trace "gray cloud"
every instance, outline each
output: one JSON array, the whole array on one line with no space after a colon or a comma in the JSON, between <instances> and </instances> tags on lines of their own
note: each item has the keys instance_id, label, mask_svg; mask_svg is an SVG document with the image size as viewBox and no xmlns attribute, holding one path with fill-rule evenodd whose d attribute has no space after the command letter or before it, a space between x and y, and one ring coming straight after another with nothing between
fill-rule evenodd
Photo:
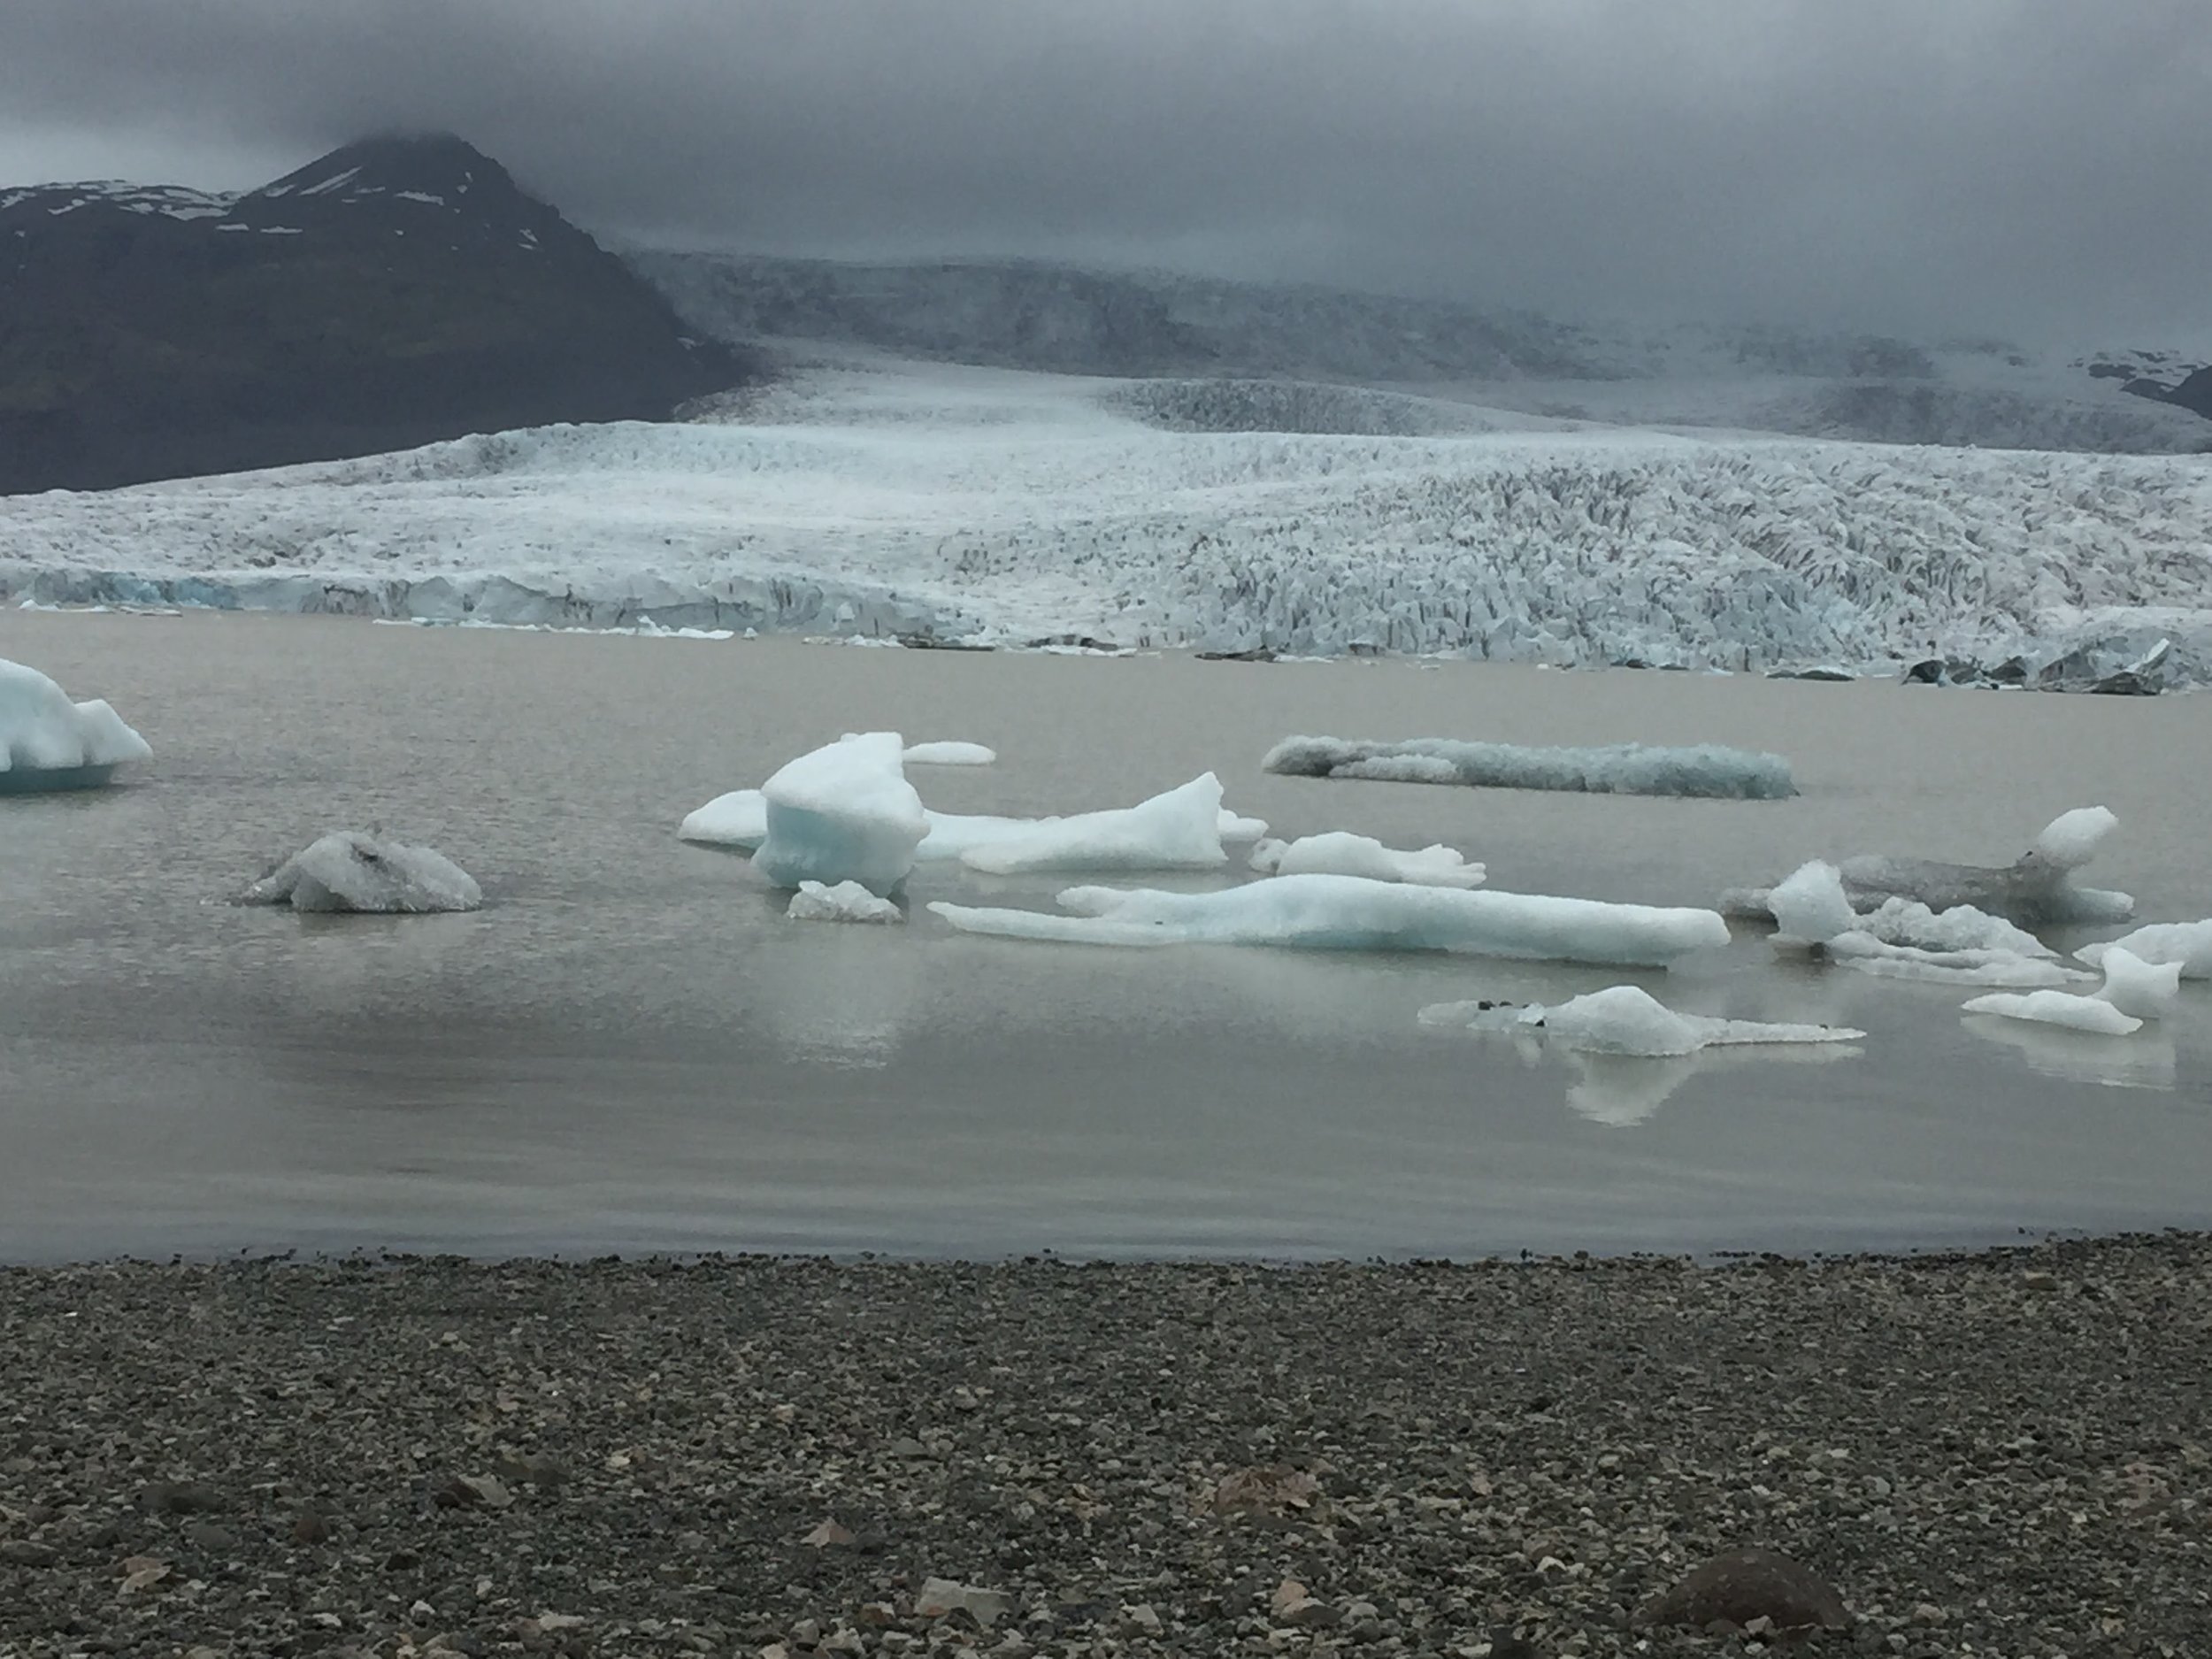
<instances>
[{"instance_id":1,"label":"gray cloud","mask_svg":"<svg viewBox=\"0 0 2212 1659\"><path fill-rule=\"evenodd\" d=\"M2201 182L2212 174L2212 31L2197 0L14 0L0 16L0 164L18 178L127 171L222 187L274 173L364 131L396 127L458 130L586 225L670 243L844 255L1024 253L1349 281L1575 313L1689 315L2108 338L2116 331L2212 331L2212 227Z\"/></svg>"}]
</instances>

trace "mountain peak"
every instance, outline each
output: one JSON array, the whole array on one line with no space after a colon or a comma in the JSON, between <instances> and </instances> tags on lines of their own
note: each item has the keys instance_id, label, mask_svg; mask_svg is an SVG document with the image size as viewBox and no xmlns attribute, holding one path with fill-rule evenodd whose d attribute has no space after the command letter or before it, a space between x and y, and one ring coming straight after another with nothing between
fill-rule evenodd
<instances>
[{"instance_id":1,"label":"mountain peak","mask_svg":"<svg viewBox=\"0 0 2212 1659\"><path fill-rule=\"evenodd\" d=\"M475 206L518 197L541 207L521 190L503 165L455 134L380 134L348 143L247 195L245 201L356 201L378 196L420 201L434 197L438 204L457 207L471 195L478 198Z\"/></svg>"}]
</instances>

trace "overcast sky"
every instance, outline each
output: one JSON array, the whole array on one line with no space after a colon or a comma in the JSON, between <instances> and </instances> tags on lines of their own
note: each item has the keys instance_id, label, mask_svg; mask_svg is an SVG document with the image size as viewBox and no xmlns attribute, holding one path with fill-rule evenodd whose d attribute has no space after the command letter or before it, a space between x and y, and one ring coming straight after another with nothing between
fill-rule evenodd
<instances>
[{"instance_id":1,"label":"overcast sky","mask_svg":"<svg viewBox=\"0 0 2212 1659\"><path fill-rule=\"evenodd\" d=\"M230 188L265 180L364 131L403 127L459 131L584 225L672 244L837 255L1031 254L1343 281L1585 315L1685 316L1990 333L2084 343L2212 330L2212 0L0 0L0 183L105 175Z\"/></svg>"}]
</instances>

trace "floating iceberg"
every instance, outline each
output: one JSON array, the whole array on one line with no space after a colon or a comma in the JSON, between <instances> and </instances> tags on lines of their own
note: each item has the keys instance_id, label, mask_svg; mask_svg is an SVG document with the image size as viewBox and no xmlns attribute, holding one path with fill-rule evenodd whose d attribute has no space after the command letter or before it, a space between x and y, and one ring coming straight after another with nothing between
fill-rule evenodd
<instances>
[{"instance_id":1,"label":"floating iceberg","mask_svg":"<svg viewBox=\"0 0 2212 1659\"><path fill-rule=\"evenodd\" d=\"M1844 886L1855 907L1893 897L1917 902L1938 912L1965 905L2019 922L2108 922L2124 919L2132 912L2133 900L2127 895L2077 887L2071 875L2087 864L2118 820L2107 808L2096 806L2075 809L2051 821L2028 852L2009 866L1986 867L1875 856L1846 859L1839 867Z\"/></svg>"},{"instance_id":2,"label":"floating iceberg","mask_svg":"<svg viewBox=\"0 0 2212 1659\"><path fill-rule=\"evenodd\" d=\"M1091 887L1070 887L1057 896L1070 915L932 902L929 908L962 931L1016 938L1125 946L1209 943L1383 951L1450 951L1506 957L1656 967L1728 943L1727 926L1717 913L1548 896L1408 886L1345 875L1308 874L1280 877L1202 895Z\"/></svg>"},{"instance_id":3,"label":"floating iceberg","mask_svg":"<svg viewBox=\"0 0 2212 1659\"><path fill-rule=\"evenodd\" d=\"M2088 863L2118 820L2107 808L2077 808L2051 821L2029 851L2009 866L1988 867L1877 856L1854 857L1832 867L1854 914L1886 914L1885 926L1930 931L1911 904L1939 914L1970 907L1981 915L1959 925L1978 929L1994 917L2016 923L2091 923L2123 920L2133 911L2131 895L2076 886L2071 876ZM1803 938L1794 928L1822 926L1835 914L1822 877L1820 891L1782 895L1792 917L1785 936ZM1722 895L1722 909L1730 915L1772 915L1777 888L1732 888ZM1955 941L1931 938L1916 941L1933 948L1966 948ZM1901 902L1896 909L1885 909L1891 899Z\"/></svg>"},{"instance_id":4,"label":"floating iceberg","mask_svg":"<svg viewBox=\"0 0 2212 1659\"><path fill-rule=\"evenodd\" d=\"M1216 775L1210 772L1134 806L1049 818L1028 819L931 815L929 836L918 856L926 859L956 858L972 869L995 875L1033 872L1204 870L1225 864L1223 826L1222 787Z\"/></svg>"},{"instance_id":5,"label":"floating iceberg","mask_svg":"<svg viewBox=\"0 0 2212 1659\"><path fill-rule=\"evenodd\" d=\"M1878 976L2013 987L2057 986L2078 976L2057 964L2053 952L2031 933L1967 905L1938 913L1917 902L1891 897L1863 914L1854 910L1837 866L1818 860L1809 862L1763 895L1763 906L1776 919L1778 942L1803 944L1843 964Z\"/></svg>"},{"instance_id":6,"label":"floating iceberg","mask_svg":"<svg viewBox=\"0 0 2212 1659\"><path fill-rule=\"evenodd\" d=\"M2146 964L2177 964L2183 979L2212 979L2212 918L2190 923L2169 923L2147 925L2116 941L2096 942L2083 947L2075 953L2079 961L2101 966L2108 952L2124 949Z\"/></svg>"},{"instance_id":7,"label":"floating iceberg","mask_svg":"<svg viewBox=\"0 0 2212 1659\"><path fill-rule=\"evenodd\" d=\"M2101 964L2106 980L2098 995L2124 1013L2145 1021L2161 1020L2171 1012L2177 1001L2181 966L2178 963L2150 964L2116 945L2105 952Z\"/></svg>"},{"instance_id":8,"label":"floating iceberg","mask_svg":"<svg viewBox=\"0 0 2212 1659\"><path fill-rule=\"evenodd\" d=\"M1250 856L1250 868L1263 874L1284 876L1308 873L1335 873L1409 885L1470 888L1483 885L1486 872L1483 864L1470 864L1455 849L1437 844L1413 852L1391 849L1375 839L1344 832L1328 832L1286 842L1278 840L1260 840Z\"/></svg>"},{"instance_id":9,"label":"floating iceberg","mask_svg":"<svg viewBox=\"0 0 2212 1659\"><path fill-rule=\"evenodd\" d=\"M995 750L982 744L954 741L940 741L911 744L905 749L903 758L906 764L983 766L995 764L998 757Z\"/></svg>"},{"instance_id":10,"label":"floating iceberg","mask_svg":"<svg viewBox=\"0 0 2212 1659\"><path fill-rule=\"evenodd\" d=\"M1680 1013L1669 1009L1640 987L1622 984L1553 1005L1532 1004L1517 1009L1484 1002L1433 1005L1420 1011L1420 1022L1429 1025L1463 1024L1491 1031L1540 1030L1548 1041L1573 1051L1588 1054L1649 1057L1683 1056L1710 1046L1847 1042L1863 1039L1865 1033L1847 1027L1734 1020Z\"/></svg>"},{"instance_id":11,"label":"floating iceberg","mask_svg":"<svg viewBox=\"0 0 2212 1659\"><path fill-rule=\"evenodd\" d=\"M0 657L0 794L81 788L105 785L121 764L150 757L151 749L104 700L73 703L57 683L41 672Z\"/></svg>"},{"instance_id":12,"label":"floating iceberg","mask_svg":"<svg viewBox=\"0 0 2212 1659\"><path fill-rule=\"evenodd\" d=\"M1596 793L1756 799L1782 799L1796 794L1788 762L1779 756L1711 745L1671 748L1628 744L1585 748L1534 747L1435 738L1386 741L1294 735L1278 743L1262 760L1263 770L1285 775Z\"/></svg>"},{"instance_id":13,"label":"floating iceberg","mask_svg":"<svg viewBox=\"0 0 2212 1659\"><path fill-rule=\"evenodd\" d=\"M787 763L764 784L766 834L755 851L753 864L776 887L795 888L805 879L831 885L853 880L878 896L887 896L905 880L929 825L918 796L902 772L904 743L896 733L872 733L831 743Z\"/></svg>"},{"instance_id":14,"label":"floating iceberg","mask_svg":"<svg viewBox=\"0 0 2212 1659\"><path fill-rule=\"evenodd\" d=\"M902 924L905 914L896 903L874 895L857 882L848 880L830 887L818 881L803 880L786 910L787 918L795 920L879 924Z\"/></svg>"},{"instance_id":15,"label":"floating iceberg","mask_svg":"<svg viewBox=\"0 0 2212 1659\"><path fill-rule=\"evenodd\" d=\"M687 816L677 833L682 841L737 848L750 852L767 838L767 801L762 790L744 789L723 794Z\"/></svg>"},{"instance_id":16,"label":"floating iceberg","mask_svg":"<svg viewBox=\"0 0 2212 1659\"><path fill-rule=\"evenodd\" d=\"M476 880L434 849L380 840L364 833L343 832L324 835L247 889L239 902L250 904L286 904L299 911L391 914L468 911L480 908L483 895Z\"/></svg>"},{"instance_id":17,"label":"floating iceberg","mask_svg":"<svg viewBox=\"0 0 2212 1659\"><path fill-rule=\"evenodd\" d=\"M2023 994L1996 993L1975 998L1962 1005L1962 1012L1983 1014L2063 1027L2103 1035L2128 1035L2140 1029L2144 1022L2099 997L2077 995L2053 990L2038 990Z\"/></svg>"}]
</instances>

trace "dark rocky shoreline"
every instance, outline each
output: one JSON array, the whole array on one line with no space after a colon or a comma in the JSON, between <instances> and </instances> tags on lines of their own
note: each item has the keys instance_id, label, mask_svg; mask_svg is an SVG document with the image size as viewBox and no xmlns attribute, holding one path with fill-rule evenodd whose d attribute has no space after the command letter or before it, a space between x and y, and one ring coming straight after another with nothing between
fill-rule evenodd
<instances>
[{"instance_id":1,"label":"dark rocky shoreline","mask_svg":"<svg viewBox=\"0 0 2212 1659\"><path fill-rule=\"evenodd\" d=\"M2212 1237L2164 1235L1902 1260L1605 1261L1297 1268L818 1262L117 1264L0 1271L0 1655L196 1654L953 1655L1736 1653L2063 1655L2212 1654ZM1857 1618L1850 1631L1785 1637L1628 1628L1631 1612L1711 1554L1742 1544L1780 1549L1829 1578Z\"/></svg>"}]
</instances>

